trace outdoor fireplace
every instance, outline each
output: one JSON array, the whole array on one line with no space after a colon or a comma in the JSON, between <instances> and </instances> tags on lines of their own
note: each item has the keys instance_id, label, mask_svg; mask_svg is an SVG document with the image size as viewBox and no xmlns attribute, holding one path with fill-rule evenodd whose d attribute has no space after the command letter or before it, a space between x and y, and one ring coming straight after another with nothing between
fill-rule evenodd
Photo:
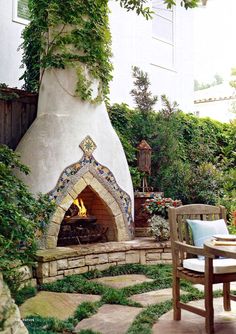
<instances>
[{"instance_id":1,"label":"outdoor fireplace","mask_svg":"<svg viewBox=\"0 0 236 334\"><path fill-rule=\"evenodd\" d=\"M112 215L109 209L105 206L103 202L92 190L88 185L73 202L69 209L66 212L60 227L57 244L59 246L64 246L78 244L99 242L114 241L115 239L115 223Z\"/></svg>"},{"instance_id":2,"label":"outdoor fireplace","mask_svg":"<svg viewBox=\"0 0 236 334\"><path fill-rule=\"evenodd\" d=\"M20 175L33 193L47 193L56 204L56 210L41 243L41 248L54 248L58 246L92 242L123 241L132 239L134 235L133 212L133 187L125 155L118 137L111 125L104 103L97 105L82 101L72 93L76 83L76 76L72 69L45 70L40 87L38 110L37 118L20 142L17 149L21 156L22 162L29 166L31 171L29 176ZM73 202L79 199L83 200L90 216L94 216L95 222L82 222L80 217L73 218L69 214Z\"/></svg>"}]
</instances>

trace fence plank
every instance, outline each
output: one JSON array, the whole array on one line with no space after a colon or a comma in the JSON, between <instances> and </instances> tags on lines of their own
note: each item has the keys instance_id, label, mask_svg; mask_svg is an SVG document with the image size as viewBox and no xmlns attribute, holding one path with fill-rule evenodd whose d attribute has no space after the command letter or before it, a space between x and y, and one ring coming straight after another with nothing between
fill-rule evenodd
<instances>
[{"instance_id":1,"label":"fence plank","mask_svg":"<svg viewBox=\"0 0 236 334\"><path fill-rule=\"evenodd\" d=\"M4 144L9 146L10 148L15 149L21 139L36 117L37 113L37 102L38 98L37 94L33 94L29 93L19 90L7 88L8 89L0 89L4 90L4 94L8 94L17 93L19 97L8 100L0 99L0 144Z\"/></svg>"}]
</instances>

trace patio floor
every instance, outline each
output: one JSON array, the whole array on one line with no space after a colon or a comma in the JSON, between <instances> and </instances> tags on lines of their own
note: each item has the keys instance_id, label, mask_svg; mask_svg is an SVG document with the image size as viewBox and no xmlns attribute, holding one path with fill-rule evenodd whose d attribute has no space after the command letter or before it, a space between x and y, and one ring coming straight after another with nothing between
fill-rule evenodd
<instances>
[{"instance_id":1,"label":"patio floor","mask_svg":"<svg viewBox=\"0 0 236 334\"><path fill-rule=\"evenodd\" d=\"M206 332L204 326L204 318L190 312L182 311L182 321L173 321L173 312L171 311L163 315L159 320L153 327L153 334L163 334L161 333L170 334L205 334ZM223 302L222 298L215 298L214 300L215 322L215 334L236 334L236 303L232 301L232 311L228 312L223 311ZM190 303L198 306L203 306L204 300L196 301Z\"/></svg>"},{"instance_id":2,"label":"patio floor","mask_svg":"<svg viewBox=\"0 0 236 334\"><path fill-rule=\"evenodd\" d=\"M91 329L102 334L126 334L129 328L136 317L140 313L149 305L161 303L166 300L170 300L172 296L171 288L137 294L130 297L131 300L139 302L143 307L134 307L110 304L104 304L98 310L98 312L90 317L79 322L75 328L75 332L79 333L81 329L86 330ZM86 301L98 300L101 297L97 296L78 294L60 293L42 291L37 296L27 300L20 308L21 314L24 317L31 314L37 314L43 316L55 316L60 319L64 319L73 314L76 308L81 302ZM186 311L182 311L182 321L173 321L173 313L170 311L165 314L152 326L152 334L205 334L204 323L204 318L192 313ZM223 303L222 298L214 298L215 322L215 334L232 334L236 333L236 302L232 302L232 312L224 312L222 307ZM95 280L98 282L118 289L125 286L130 286L149 281L147 277L143 275L132 275L127 275L104 277ZM203 306L204 300L190 302L199 306ZM232 283L232 290L236 289L235 283ZM217 290L223 285L216 285Z\"/></svg>"}]
</instances>

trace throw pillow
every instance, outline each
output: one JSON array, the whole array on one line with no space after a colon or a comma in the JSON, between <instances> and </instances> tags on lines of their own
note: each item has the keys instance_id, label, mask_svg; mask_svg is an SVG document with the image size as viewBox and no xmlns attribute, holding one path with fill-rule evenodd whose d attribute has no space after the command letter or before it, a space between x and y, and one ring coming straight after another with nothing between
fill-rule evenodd
<instances>
[{"instance_id":1,"label":"throw pillow","mask_svg":"<svg viewBox=\"0 0 236 334\"><path fill-rule=\"evenodd\" d=\"M193 220L187 219L187 222L191 228L193 236L193 241L195 246L199 247L203 247L205 240L210 239L213 235L218 234L229 234L225 221L222 219L213 221Z\"/></svg>"}]
</instances>

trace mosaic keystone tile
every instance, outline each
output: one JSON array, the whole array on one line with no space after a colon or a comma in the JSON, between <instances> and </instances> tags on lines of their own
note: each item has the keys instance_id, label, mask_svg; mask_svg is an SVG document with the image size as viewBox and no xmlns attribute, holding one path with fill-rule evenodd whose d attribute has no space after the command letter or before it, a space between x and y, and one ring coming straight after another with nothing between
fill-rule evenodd
<instances>
[{"instance_id":1,"label":"mosaic keystone tile","mask_svg":"<svg viewBox=\"0 0 236 334\"><path fill-rule=\"evenodd\" d=\"M81 142L79 146L87 156L91 156L94 151L95 150L97 146L96 145L90 136L86 136L84 140Z\"/></svg>"}]
</instances>

